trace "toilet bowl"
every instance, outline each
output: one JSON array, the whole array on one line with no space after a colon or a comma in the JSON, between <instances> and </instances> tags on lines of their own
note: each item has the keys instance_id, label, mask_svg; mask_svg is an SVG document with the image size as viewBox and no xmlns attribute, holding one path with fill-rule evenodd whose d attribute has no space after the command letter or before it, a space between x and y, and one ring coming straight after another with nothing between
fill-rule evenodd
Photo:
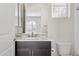
<instances>
[{"instance_id":1,"label":"toilet bowl","mask_svg":"<svg viewBox=\"0 0 79 59\"><path fill-rule=\"evenodd\" d=\"M58 50L58 54L61 56L69 56L70 55L71 47L71 43L67 42L62 42L64 43L57 43Z\"/></svg>"}]
</instances>

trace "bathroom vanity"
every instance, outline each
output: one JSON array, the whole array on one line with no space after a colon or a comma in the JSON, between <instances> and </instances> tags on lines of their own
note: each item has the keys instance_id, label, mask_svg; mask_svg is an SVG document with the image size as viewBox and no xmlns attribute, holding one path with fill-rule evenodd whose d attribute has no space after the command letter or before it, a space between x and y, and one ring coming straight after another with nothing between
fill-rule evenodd
<instances>
[{"instance_id":1,"label":"bathroom vanity","mask_svg":"<svg viewBox=\"0 0 79 59\"><path fill-rule=\"evenodd\" d=\"M18 37L15 41L15 56L51 56L51 40L43 39L29 38L28 39L26 38L22 39L24 38L19 38L18 40Z\"/></svg>"},{"instance_id":2,"label":"bathroom vanity","mask_svg":"<svg viewBox=\"0 0 79 59\"><path fill-rule=\"evenodd\" d=\"M16 41L15 44L15 56L51 56L51 41Z\"/></svg>"}]
</instances>

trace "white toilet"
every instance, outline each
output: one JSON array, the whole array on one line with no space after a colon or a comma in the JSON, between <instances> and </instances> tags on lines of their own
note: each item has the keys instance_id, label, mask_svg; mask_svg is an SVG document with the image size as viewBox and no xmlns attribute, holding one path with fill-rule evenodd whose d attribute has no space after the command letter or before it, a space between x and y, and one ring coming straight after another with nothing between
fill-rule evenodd
<instances>
[{"instance_id":1,"label":"white toilet","mask_svg":"<svg viewBox=\"0 0 79 59\"><path fill-rule=\"evenodd\" d=\"M60 42L62 43L57 43L57 47L58 49L59 55L64 56L70 56L71 47L71 43L69 42L62 42L64 43Z\"/></svg>"}]
</instances>

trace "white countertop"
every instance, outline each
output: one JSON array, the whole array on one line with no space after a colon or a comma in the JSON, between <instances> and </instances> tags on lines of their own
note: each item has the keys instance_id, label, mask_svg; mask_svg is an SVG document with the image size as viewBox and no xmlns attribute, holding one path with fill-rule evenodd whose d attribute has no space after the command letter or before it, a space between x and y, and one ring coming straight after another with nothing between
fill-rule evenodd
<instances>
[{"instance_id":1,"label":"white countertop","mask_svg":"<svg viewBox=\"0 0 79 59\"><path fill-rule=\"evenodd\" d=\"M17 41L53 41L51 40L34 40L36 39L32 40L26 40L28 39L24 40L14 40Z\"/></svg>"},{"instance_id":2,"label":"white countertop","mask_svg":"<svg viewBox=\"0 0 79 59\"><path fill-rule=\"evenodd\" d=\"M46 38L25 38L21 37L17 37L16 36L15 41L53 41L53 40Z\"/></svg>"}]
</instances>

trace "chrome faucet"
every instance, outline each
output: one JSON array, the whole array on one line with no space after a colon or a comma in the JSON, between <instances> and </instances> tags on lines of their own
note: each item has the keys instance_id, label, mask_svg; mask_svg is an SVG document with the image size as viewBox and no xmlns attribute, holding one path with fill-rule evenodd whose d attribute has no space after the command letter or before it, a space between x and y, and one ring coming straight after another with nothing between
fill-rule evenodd
<instances>
[{"instance_id":1,"label":"chrome faucet","mask_svg":"<svg viewBox=\"0 0 79 59\"><path fill-rule=\"evenodd\" d=\"M31 34L27 34L28 37L37 37L39 35L34 33L34 32L31 32Z\"/></svg>"},{"instance_id":2,"label":"chrome faucet","mask_svg":"<svg viewBox=\"0 0 79 59\"><path fill-rule=\"evenodd\" d=\"M33 31L31 36L34 37L34 34Z\"/></svg>"}]
</instances>

